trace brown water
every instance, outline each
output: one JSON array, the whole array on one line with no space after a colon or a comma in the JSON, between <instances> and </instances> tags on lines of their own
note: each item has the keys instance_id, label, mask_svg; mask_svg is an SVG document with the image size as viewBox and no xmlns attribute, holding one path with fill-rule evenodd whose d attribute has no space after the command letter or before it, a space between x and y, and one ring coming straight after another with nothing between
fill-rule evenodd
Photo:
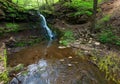
<instances>
[{"instance_id":1,"label":"brown water","mask_svg":"<svg viewBox=\"0 0 120 84\"><path fill-rule=\"evenodd\" d=\"M8 60L8 65L13 67L14 66L20 64L18 63L23 63L26 67L27 65L27 72L26 74L22 74L22 72L17 75L17 79L15 78L14 77L10 83L11 84L115 84L107 81L103 73L96 67L92 64L86 60L81 59L79 56L75 55L74 51L70 48L59 49L58 47L59 45L55 43L48 48L47 49L45 44L39 44L32 47L27 48L22 50L19 52L14 53L9 55Z\"/></svg>"}]
</instances>

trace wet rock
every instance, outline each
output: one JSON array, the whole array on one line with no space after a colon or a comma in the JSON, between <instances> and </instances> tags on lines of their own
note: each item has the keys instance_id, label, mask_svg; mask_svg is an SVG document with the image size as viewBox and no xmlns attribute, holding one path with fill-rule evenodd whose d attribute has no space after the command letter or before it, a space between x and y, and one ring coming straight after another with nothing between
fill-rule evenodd
<instances>
[{"instance_id":1,"label":"wet rock","mask_svg":"<svg viewBox=\"0 0 120 84\"><path fill-rule=\"evenodd\" d=\"M73 66L71 65L73 64L68 64L69 67Z\"/></svg>"}]
</instances>

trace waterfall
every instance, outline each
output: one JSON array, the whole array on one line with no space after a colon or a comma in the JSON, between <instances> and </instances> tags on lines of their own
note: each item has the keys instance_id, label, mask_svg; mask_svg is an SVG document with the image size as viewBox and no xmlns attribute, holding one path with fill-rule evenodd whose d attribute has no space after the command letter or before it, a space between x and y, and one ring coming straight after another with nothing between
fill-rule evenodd
<instances>
[{"instance_id":1,"label":"waterfall","mask_svg":"<svg viewBox=\"0 0 120 84\"><path fill-rule=\"evenodd\" d=\"M47 23L46 20L44 16L38 12L39 17L40 15L41 25L44 29L45 27L45 31L46 30L48 35L51 41L52 39L53 41L54 36L52 32L48 26L47 27Z\"/></svg>"}]
</instances>

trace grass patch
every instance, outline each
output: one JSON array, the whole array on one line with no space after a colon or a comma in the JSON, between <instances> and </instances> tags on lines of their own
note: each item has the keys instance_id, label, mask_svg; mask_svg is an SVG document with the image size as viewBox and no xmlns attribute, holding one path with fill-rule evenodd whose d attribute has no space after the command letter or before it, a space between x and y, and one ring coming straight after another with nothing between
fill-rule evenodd
<instances>
[{"instance_id":1,"label":"grass patch","mask_svg":"<svg viewBox=\"0 0 120 84\"><path fill-rule=\"evenodd\" d=\"M60 40L59 43L65 46L66 46L75 40L74 38L74 34L73 34L72 30L67 30L63 32L63 35Z\"/></svg>"}]
</instances>

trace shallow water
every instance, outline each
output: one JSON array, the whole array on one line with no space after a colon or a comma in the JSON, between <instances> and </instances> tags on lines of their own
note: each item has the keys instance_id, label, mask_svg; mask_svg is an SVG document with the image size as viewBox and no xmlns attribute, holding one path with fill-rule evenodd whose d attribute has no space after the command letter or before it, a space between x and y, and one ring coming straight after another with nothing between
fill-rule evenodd
<instances>
[{"instance_id":1,"label":"shallow water","mask_svg":"<svg viewBox=\"0 0 120 84\"><path fill-rule=\"evenodd\" d=\"M20 64L18 63L23 63L27 68L26 73L23 74L21 71L16 77L18 78L13 78L10 83L11 84L114 84L109 82L105 79L104 73L100 72L98 68L91 63L86 60L81 59L79 56L75 55L74 51L70 48L59 49L58 47L59 45L55 43L54 43L49 47L47 49L45 44L38 44L34 46L24 49L19 52L14 53L9 55L8 60L8 65L13 67L14 66Z\"/></svg>"}]
</instances>

